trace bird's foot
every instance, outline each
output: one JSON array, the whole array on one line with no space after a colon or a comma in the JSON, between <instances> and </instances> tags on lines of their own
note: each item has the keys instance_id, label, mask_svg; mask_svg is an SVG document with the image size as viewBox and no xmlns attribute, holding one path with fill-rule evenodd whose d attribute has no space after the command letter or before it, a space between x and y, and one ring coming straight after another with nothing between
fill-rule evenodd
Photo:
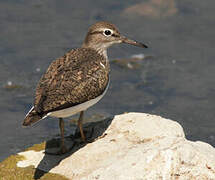
<instances>
[{"instance_id":1,"label":"bird's foot","mask_svg":"<svg viewBox=\"0 0 215 180\"><path fill-rule=\"evenodd\" d=\"M77 130L74 136L75 138L75 142L80 143L91 143L93 142L92 137L94 132L94 128L84 128L83 132L83 136L81 133L78 128L78 130Z\"/></svg>"},{"instance_id":2,"label":"bird's foot","mask_svg":"<svg viewBox=\"0 0 215 180\"><path fill-rule=\"evenodd\" d=\"M62 146L58 152L57 151L58 155L61 155L66 153L70 151L65 147L67 146Z\"/></svg>"}]
</instances>

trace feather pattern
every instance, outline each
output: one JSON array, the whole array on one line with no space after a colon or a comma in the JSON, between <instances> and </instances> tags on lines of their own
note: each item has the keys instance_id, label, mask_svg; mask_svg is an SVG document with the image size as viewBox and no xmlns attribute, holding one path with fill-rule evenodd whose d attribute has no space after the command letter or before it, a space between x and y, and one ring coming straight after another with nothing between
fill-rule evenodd
<instances>
[{"instance_id":1,"label":"feather pattern","mask_svg":"<svg viewBox=\"0 0 215 180\"><path fill-rule=\"evenodd\" d=\"M73 49L67 53L62 57L52 62L47 71L42 77L37 86L36 90L36 94L34 104L34 108L36 112L43 115L53 111L61 110L70 107L80 104L95 98L101 95L105 90L108 84L109 78L109 64L107 59L96 51L96 50L88 48L81 48L77 49Z\"/></svg>"}]
</instances>

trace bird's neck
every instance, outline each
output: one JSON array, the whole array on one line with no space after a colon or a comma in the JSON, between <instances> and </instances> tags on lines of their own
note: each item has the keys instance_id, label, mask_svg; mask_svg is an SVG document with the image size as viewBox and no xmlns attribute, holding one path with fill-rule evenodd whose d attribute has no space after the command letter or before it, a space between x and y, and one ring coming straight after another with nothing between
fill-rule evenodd
<instances>
[{"instance_id":1,"label":"bird's neck","mask_svg":"<svg viewBox=\"0 0 215 180\"><path fill-rule=\"evenodd\" d=\"M87 44L84 43L82 46L82 48L87 48L95 50L97 53L103 56L108 60L107 51L107 47L102 44L91 45Z\"/></svg>"},{"instance_id":2,"label":"bird's neck","mask_svg":"<svg viewBox=\"0 0 215 180\"><path fill-rule=\"evenodd\" d=\"M99 54L104 56L106 60L108 60L107 51L107 49L96 49L96 50Z\"/></svg>"}]
</instances>

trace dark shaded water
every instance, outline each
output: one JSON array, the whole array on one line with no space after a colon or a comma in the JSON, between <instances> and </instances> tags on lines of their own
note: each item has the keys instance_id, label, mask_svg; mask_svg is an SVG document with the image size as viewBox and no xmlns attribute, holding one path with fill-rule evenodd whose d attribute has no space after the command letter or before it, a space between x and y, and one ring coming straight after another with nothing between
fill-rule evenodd
<instances>
[{"instance_id":1,"label":"dark shaded water","mask_svg":"<svg viewBox=\"0 0 215 180\"><path fill-rule=\"evenodd\" d=\"M215 66L214 56L215 32L214 10L215 2L211 0L205 2L198 0L177 1L172 0L124 1L87 1L48 0L42 1L24 0L10 1L0 0L0 111L1 115L0 124L1 139L0 144L0 160L29 146L50 139L58 134L58 120L51 118L42 121L32 128L23 129L21 125L23 118L31 106L33 100L34 90L37 82L52 60L62 55L69 49L80 46L89 26L99 20L107 20L117 25L122 33L131 38L147 43L150 48L146 50L126 45L121 45L111 48L108 53L110 61L119 58L128 58L135 54L143 54L154 57L139 62L133 69L119 66L117 63L111 62L111 82L109 90L104 98L96 105L88 110L87 117L94 115L108 116L132 111L145 112L158 115L178 121L184 128L186 135L189 139L206 141L215 146L215 127L214 122L215 110L215 82L214 78Z\"/></svg>"}]
</instances>

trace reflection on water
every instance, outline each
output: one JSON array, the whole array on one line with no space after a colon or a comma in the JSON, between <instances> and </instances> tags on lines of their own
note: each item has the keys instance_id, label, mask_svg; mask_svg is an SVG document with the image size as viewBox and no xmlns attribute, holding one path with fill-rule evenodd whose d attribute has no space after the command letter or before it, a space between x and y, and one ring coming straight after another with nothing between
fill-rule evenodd
<instances>
[{"instance_id":1,"label":"reflection on water","mask_svg":"<svg viewBox=\"0 0 215 180\"><path fill-rule=\"evenodd\" d=\"M130 6L124 10L124 13L129 15L132 14L142 16L147 16L155 18L161 18L175 15L178 11L177 7L176 6L175 0L151 0L149 1L143 2L135 4Z\"/></svg>"},{"instance_id":2,"label":"reflection on water","mask_svg":"<svg viewBox=\"0 0 215 180\"><path fill-rule=\"evenodd\" d=\"M0 19L1 25L0 32L1 36L0 47L0 110L1 114L0 129L1 133L0 154L0 160L33 144L47 140L58 135L58 120L50 117L31 128L23 129L21 123L33 100L34 90L37 82L52 60L62 55L70 49L81 45L88 27L98 20L107 20L117 25L122 33L132 38L146 43L150 48L144 50L140 48L124 45L115 46L108 52L111 62L111 83L108 92L101 102L87 111L87 118L91 119L95 116L102 117L132 111L137 111L157 114L180 122L184 128L188 138L196 140L203 140L215 145L214 126L215 107L214 58L214 38L215 33L214 8L215 2L210 0L205 3L200 0L190 1L156 0L134 1L102 1L96 0L93 4L89 1L80 2L49 0L45 1L21 0L15 2L11 1L0 0ZM138 61L134 60L134 54L144 54L142 60ZM67 125L68 134L73 130Z\"/></svg>"}]
</instances>

